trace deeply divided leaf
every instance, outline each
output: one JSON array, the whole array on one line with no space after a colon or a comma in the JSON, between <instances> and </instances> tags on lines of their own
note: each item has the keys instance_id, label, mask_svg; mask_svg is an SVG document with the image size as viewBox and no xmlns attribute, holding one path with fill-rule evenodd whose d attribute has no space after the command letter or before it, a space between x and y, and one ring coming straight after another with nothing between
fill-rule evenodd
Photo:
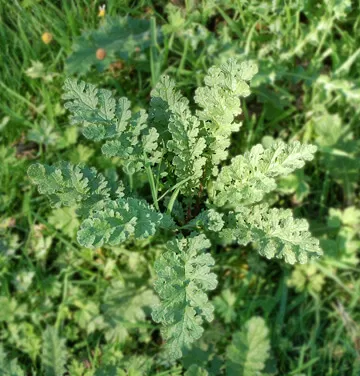
<instances>
[{"instance_id":1,"label":"deeply divided leaf","mask_svg":"<svg viewBox=\"0 0 360 376\"><path fill-rule=\"evenodd\" d=\"M65 107L72 113L71 122L82 124L82 131L85 137L94 141L104 141L102 148L103 154L110 158L113 157L120 157L123 161L124 171L131 175L140 170L144 167L145 160L152 163L158 162L161 153L157 151L158 145L158 131L154 128L149 128L147 124L147 113L143 110L133 114L131 112L131 104L127 98L123 97L117 100L114 98L109 90L98 89L93 85L71 79L66 79L64 86L65 93L62 97L66 100Z\"/></svg>"},{"instance_id":2,"label":"deeply divided leaf","mask_svg":"<svg viewBox=\"0 0 360 376\"><path fill-rule=\"evenodd\" d=\"M113 246L121 243L132 237L136 239L144 239L155 234L156 230L162 226L163 215L157 212L149 205L145 201L133 198L120 198L115 201L109 201L103 209L93 212L91 216L83 221L77 236L79 243L85 247L92 248L100 247L106 243Z\"/></svg>"},{"instance_id":3,"label":"deeply divided leaf","mask_svg":"<svg viewBox=\"0 0 360 376\"><path fill-rule=\"evenodd\" d=\"M235 120L235 117L241 114L240 97L247 97L250 93L249 85L247 83L257 72L257 68L256 64L249 62L238 63L235 59L229 59L227 62L219 66L210 68L205 78L205 86L197 89L194 97L195 101L201 109L198 113L199 119L204 121L204 125L207 130L207 141L210 149L211 159L208 164L213 174L217 174L217 165L222 161L226 159L228 154L227 150L230 145L230 137L232 132L237 132L242 124Z\"/></svg>"},{"instance_id":4,"label":"deeply divided leaf","mask_svg":"<svg viewBox=\"0 0 360 376\"><path fill-rule=\"evenodd\" d=\"M213 197L214 203L218 206L228 206L247 205L259 202L262 200L265 194L270 192L276 188L276 177L288 175L295 170L303 167L306 161L312 160L317 146L302 144L297 141L287 144L279 140L265 150L261 144L257 145L243 155L240 155L233 158L230 165L223 167L214 184L213 191Z\"/></svg>"},{"instance_id":5,"label":"deeply divided leaf","mask_svg":"<svg viewBox=\"0 0 360 376\"><path fill-rule=\"evenodd\" d=\"M164 133L167 149L173 154L172 163L175 168L175 174L177 178L177 183L183 182L182 191L186 194L190 194L194 188L199 188L200 184L200 180L203 174L203 167L207 159L202 155L206 145L205 139L199 135L200 129L200 123L197 117L192 115L188 104L188 100L175 91L175 84L168 77L164 76L152 93L152 122L159 123L161 127L165 122L169 134ZM163 117L158 115L163 113Z\"/></svg>"},{"instance_id":6,"label":"deeply divided leaf","mask_svg":"<svg viewBox=\"0 0 360 376\"><path fill-rule=\"evenodd\" d=\"M261 375L265 367L265 364L269 357L270 345L269 337L269 332L263 319L259 317L253 317L245 323L244 327L241 331L234 333L231 344L227 348L226 374L229 376L256 376Z\"/></svg>"},{"instance_id":7,"label":"deeply divided leaf","mask_svg":"<svg viewBox=\"0 0 360 376\"><path fill-rule=\"evenodd\" d=\"M25 376L25 373L18 364L17 359L14 359L10 360L8 355L4 350L2 344L0 344L0 375L5 376Z\"/></svg>"},{"instance_id":8,"label":"deeply divided leaf","mask_svg":"<svg viewBox=\"0 0 360 376\"><path fill-rule=\"evenodd\" d=\"M305 263L322 255L322 251L319 245L319 240L310 235L308 222L304 219L295 219L292 214L291 210L287 209L269 208L265 205L258 205L250 208L246 207L238 207L235 212L229 215L228 226L224 229L220 235L228 241L234 241L241 245L245 245L251 242L255 244L260 254L268 258L277 258L284 259L287 263L292 264L296 262Z\"/></svg>"},{"instance_id":9,"label":"deeply divided leaf","mask_svg":"<svg viewBox=\"0 0 360 376\"><path fill-rule=\"evenodd\" d=\"M79 206L79 212L84 215L93 209L102 207L105 201L109 199L110 195L110 188L106 180L103 175L97 172L95 168L88 168L82 165L73 165L67 162L62 161L52 166L39 164L34 164L29 167L28 172L29 177L38 187L39 192L48 196L51 202L52 206L56 207L67 206Z\"/></svg>"},{"instance_id":10,"label":"deeply divided leaf","mask_svg":"<svg viewBox=\"0 0 360 376\"><path fill-rule=\"evenodd\" d=\"M67 357L67 353L65 345L65 340L60 338L57 332L57 329L53 327L48 327L45 331L43 335L43 349L41 363L42 361L42 367L45 376L63 376L65 372L65 366Z\"/></svg>"},{"instance_id":11,"label":"deeply divided leaf","mask_svg":"<svg viewBox=\"0 0 360 376\"><path fill-rule=\"evenodd\" d=\"M211 268L214 264L214 260L209 253L204 252L211 245L204 235L193 235L187 238L179 238L167 243L167 250L155 263L155 269L157 277L154 287L160 297L161 303L153 308L152 318L163 325L162 333L165 340L167 353L171 359L180 358L184 349L189 347L195 340L199 339L203 332L202 324L204 321L212 322L214 309L205 292L215 289L217 282L215 274L211 272Z\"/></svg>"}]
</instances>

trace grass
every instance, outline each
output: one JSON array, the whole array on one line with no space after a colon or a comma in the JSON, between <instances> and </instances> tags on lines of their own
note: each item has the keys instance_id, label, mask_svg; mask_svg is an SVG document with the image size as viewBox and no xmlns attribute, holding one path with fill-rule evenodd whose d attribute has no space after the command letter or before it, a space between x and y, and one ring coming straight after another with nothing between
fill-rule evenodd
<instances>
[{"instance_id":1,"label":"grass","mask_svg":"<svg viewBox=\"0 0 360 376\"><path fill-rule=\"evenodd\" d=\"M165 72L177 78L180 87L193 89L200 84L206 69L230 56L253 58L259 62L259 72L252 89L252 95L244 104L242 130L234 136L231 153L236 154L270 136L318 143L319 149L317 160L296 180L286 183L287 195L279 192L275 198L283 207L291 206L299 216L310 218L312 232L321 239L326 256L316 264L314 274L278 263L254 258L251 249L229 249L216 262L221 286L215 295L229 289L235 300L223 300L217 308L217 318L200 344L204 360L208 344L216 348L214 365L229 342L232 333L254 314L265 318L271 333L272 349L279 375L331 376L360 374L360 282L358 264L360 222L355 213L345 215L334 225L340 214L332 214L331 209L342 210L359 207L359 157L360 23L359 2L353 1L351 10L342 2L328 1L326 5L319 3L301 6L297 1L273 2L222 2L212 7L210 2L199 2L197 8L192 2L166 13L163 2L107 2L107 14L152 18L152 27L167 24L168 30L163 40L152 40L148 73L125 64L122 70L98 72L94 69L85 76L87 80L115 90L140 106L148 101L149 92L161 73ZM123 248L92 251L80 248L76 241L77 220L71 212L55 211L39 196L26 177L26 169L33 160L52 162L62 159L90 163L114 171L114 166L103 160L95 146L87 143L68 122L61 100L61 87L66 75L64 67L75 37L85 30L97 27L101 21L96 17L99 3L92 1L0 1L0 232L0 338L10 358L16 357L28 374L41 374L42 335L47 325L55 325L68 343L71 374L90 375L105 358L150 357L161 349L156 334L157 327L149 320L137 322L124 312L119 325L109 316L109 307L120 303L108 297L116 291L121 295L126 288L137 288L154 275L150 265L160 251L144 241L136 252ZM161 357L153 365L156 375L181 374L179 366L170 367ZM42 63L44 71L40 78L31 78L26 73L35 60ZM45 30L54 34L52 43L45 45L40 38ZM141 309L129 299L123 302L137 313ZM234 312L228 323L220 312ZM55 72L51 81L43 78Z\"/></svg>"}]
</instances>

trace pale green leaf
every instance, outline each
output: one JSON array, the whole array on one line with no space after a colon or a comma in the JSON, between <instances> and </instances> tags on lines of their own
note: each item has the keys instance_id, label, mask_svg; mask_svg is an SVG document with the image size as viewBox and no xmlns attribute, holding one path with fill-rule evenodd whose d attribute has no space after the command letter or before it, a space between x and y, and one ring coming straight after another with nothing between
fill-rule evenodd
<instances>
[{"instance_id":1,"label":"pale green leaf","mask_svg":"<svg viewBox=\"0 0 360 376\"><path fill-rule=\"evenodd\" d=\"M270 347L269 332L265 322L261 317L253 317L245 323L244 327L241 331L234 333L231 344L227 348L226 374L229 376L260 376L265 367L265 364L269 357Z\"/></svg>"},{"instance_id":2,"label":"pale green leaf","mask_svg":"<svg viewBox=\"0 0 360 376\"><path fill-rule=\"evenodd\" d=\"M129 335L129 331L135 327L135 324L140 324L145 322L148 309L156 302L158 302L158 298L153 291L145 288L138 289L124 284L120 282L115 282L106 290L102 307L105 323L105 337L108 342L119 343L123 343Z\"/></svg>"},{"instance_id":3,"label":"pale green leaf","mask_svg":"<svg viewBox=\"0 0 360 376\"><path fill-rule=\"evenodd\" d=\"M325 282L325 276L321 273L319 271L316 264L312 263L308 265L296 265L291 274L289 279L287 281L287 285L296 289L297 292L303 292L304 290L308 290L311 292L320 293L322 289Z\"/></svg>"},{"instance_id":4,"label":"pale green leaf","mask_svg":"<svg viewBox=\"0 0 360 376\"><path fill-rule=\"evenodd\" d=\"M268 208L266 205L258 205L250 208L246 207L238 207L235 212L229 215L227 227L219 235L228 241L231 240L243 245L245 245L251 242L255 244L259 253L264 256L270 259L276 257L284 260L288 263L293 264L297 262L303 264L311 260L318 258L323 253L319 245L319 240L310 235L308 222L304 219L295 219L292 214L291 210L287 209Z\"/></svg>"},{"instance_id":5,"label":"pale green leaf","mask_svg":"<svg viewBox=\"0 0 360 376\"><path fill-rule=\"evenodd\" d=\"M78 232L77 238L79 243L83 246L89 248L95 248L107 244L114 246L119 244L125 241L131 237L138 239L144 239L155 234L157 228L161 227L162 218L162 214L157 212L149 205L145 201L133 198L120 198L115 201L109 201L103 209L95 212L88 218L83 221Z\"/></svg>"},{"instance_id":6,"label":"pale green leaf","mask_svg":"<svg viewBox=\"0 0 360 376\"><path fill-rule=\"evenodd\" d=\"M115 113L116 103L110 91L102 89L99 90L95 85L86 83L81 80L78 84L77 80L71 79L66 79L63 87L64 93L62 98L66 100L64 107L72 113L71 123L75 124L80 123L85 127L92 124L98 124L96 127L96 131L93 136L91 136L85 132L84 135L91 139L98 140L106 137L109 129L114 132L116 125Z\"/></svg>"},{"instance_id":7,"label":"pale green leaf","mask_svg":"<svg viewBox=\"0 0 360 376\"><path fill-rule=\"evenodd\" d=\"M306 161L312 160L317 146L302 144L297 141L287 144L280 140L278 140L265 150L261 144L256 145L248 152L233 158L230 165L223 167L217 179L214 184L214 192L213 197L214 203L218 206L226 206L249 205L261 201L266 193L270 192L277 187L275 178L279 176L285 176L297 169L303 167Z\"/></svg>"},{"instance_id":8,"label":"pale green leaf","mask_svg":"<svg viewBox=\"0 0 360 376\"><path fill-rule=\"evenodd\" d=\"M71 123L81 123L84 136L95 141L105 140L101 150L108 157L119 157L124 160L123 165L124 171L131 175L140 170L144 167L144 153L150 155L146 155L147 161L153 163L157 163L159 159L160 154L157 150L158 146L157 142L158 134L155 128L148 128L146 111L142 110L134 114L131 113L131 104L127 98L122 97L118 101L114 98L109 90L97 89L94 85L83 82L78 83L76 80L66 79L64 86L64 93L63 97L66 101L65 106L72 114Z\"/></svg>"},{"instance_id":9,"label":"pale green leaf","mask_svg":"<svg viewBox=\"0 0 360 376\"><path fill-rule=\"evenodd\" d=\"M194 364L189 367L189 368L184 374L184 376L208 376L208 371Z\"/></svg>"},{"instance_id":10,"label":"pale green leaf","mask_svg":"<svg viewBox=\"0 0 360 376\"><path fill-rule=\"evenodd\" d=\"M218 213L216 210L212 209L208 209L203 211L193 219L185 226L188 227L193 227L202 228L205 232L209 231L216 232L220 232L224 225L223 215L222 213Z\"/></svg>"},{"instance_id":11,"label":"pale green leaf","mask_svg":"<svg viewBox=\"0 0 360 376\"><path fill-rule=\"evenodd\" d=\"M189 102L180 92L176 90L176 84L169 76L164 75L160 79L156 86L151 92L151 97L149 115L150 123L157 129L160 134L162 139L168 140L170 136L168 128L169 119L172 113L172 108L176 105L186 108Z\"/></svg>"},{"instance_id":12,"label":"pale green leaf","mask_svg":"<svg viewBox=\"0 0 360 376\"><path fill-rule=\"evenodd\" d=\"M231 133L240 130L241 123L235 121L235 117L241 114L240 97L245 97L250 94L250 90L246 81L250 81L253 76L257 73L257 66L252 62L247 62L239 63L233 58L219 66L215 66L210 68L205 78L205 86L201 87L196 90L194 99L201 109L198 113L200 120L203 120L208 134L207 140L211 153L211 162L209 167L216 176L217 172L217 166L221 161L226 159L228 154L227 150L230 145L230 141Z\"/></svg>"},{"instance_id":13,"label":"pale green leaf","mask_svg":"<svg viewBox=\"0 0 360 376\"><path fill-rule=\"evenodd\" d=\"M104 202L109 199L110 193L110 189L107 182L104 177L93 168L88 168L82 165L73 165L67 162L60 162L52 166L44 165L37 163L30 166L28 170L28 174L33 183L38 186L39 193L47 195L52 205L57 208L64 206L72 207L81 204L79 211L82 214L86 214L93 209L102 207Z\"/></svg>"},{"instance_id":14,"label":"pale green leaf","mask_svg":"<svg viewBox=\"0 0 360 376\"><path fill-rule=\"evenodd\" d=\"M80 223L77 217L76 212L74 207L66 207L54 209L48 219L49 223L57 229L62 231L62 232L70 237L74 237L76 233Z\"/></svg>"},{"instance_id":15,"label":"pale green leaf","mask_svg":"<svg viewBox=\"0 0 360 376\"><path fill-rule=\"evenodd\" d=\"M215 262L209 253L204 253L205 249L209 247L210 243L204 235L193 235L187 238L179 238L167 243L167 250L155 263L155 270L157 277L154 288L160 297L161 303L153 308L152 316L155 321L163 324L162 334L166 343L166 350L171 359L181 358L183 349L188 347L196 340L200 338L203 332L202 324L204 320L210 322L213 318L213 307L209 301L206 292L215 288L217 284L216 276L210 271Z\"/></svg>"},{"instance_id":16,"label":"pale green leaf","mask_svg":"<svg viewBox=\"0 0 360 376\"><path fill-rule=\"evenodd\" d=\"M10 360L7 353L6 354L4 350L2 344L0 344L0 375L3 376L25 376L25 374L18 364L17 359Z\"/></svg>"},{"instance_id":17,"label":"pale green leaf","mask_svg":"<svg viewBox=\"0 0 360 376\"><path fill-rule=\"evenodd\" d=\"M147 115L145 111L142 110L132 116L129 122L124 130L111 140L108 140L102 147L102 153L108 157L119 157L124 160L124 171L128 174L133 174L143 168L146 162L157 163L161 154L158 150L158 133L155 128L147 128Z\"/></svg>"},{"instance_id":18,"label":"pale green leaf","mask_svg":"<svg viewBox=\"0 0 360 376\"><path fill-rule=\"evenodd\" d=\"M188 104L188 100L181 96L175 89L175 83L165 75L160 81L152 92L151 111L150 115L153 123L159 125L162 138L167 141L166 145L168 150L173 154L172 159L172 163L175 168L175 174L177 178L177 182L186 181L181 187L181 192L191 195L194 189L200 187L200 180L203 174L203 167L206 161L203 152L206 146L205 139L199 135L200 129L200 123L196 116L192 115ZM169 133L165 132L164 128L165 124Z\"/></svg>"},{"instance_id":19,"label":"pale green leaf","mask_svg":"<svg viewBox=\"0 0 360 376\"><path fill-rule=\"evenodd\" d=\"M65 372L65 366L67 357L67 353L65 345L65 340L60 338L57 332L57 329L53 327L47 327L43 334L43 345L42 356L41 360L42 366L45 376L63 376Z\"/></svg>"}]
</instances>

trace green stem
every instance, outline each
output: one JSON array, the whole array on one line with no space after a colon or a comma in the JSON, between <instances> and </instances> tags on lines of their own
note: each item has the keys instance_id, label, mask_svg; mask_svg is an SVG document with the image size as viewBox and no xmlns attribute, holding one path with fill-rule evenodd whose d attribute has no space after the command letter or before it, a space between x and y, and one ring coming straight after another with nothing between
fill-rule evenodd
<instances>
[{"instance_id":1,"label":"green stem","mask_svg":"<svg viewBox=\"0 0 360 376\"><path fill-rule=\"evenodd\" d=\"M27 99L19 94L15 91L8 87L2 82L0 80L0 86L4 88L8 93L18 99L22 102L24 103L37 113L37 115L39 115L45 118L47 117L40 111L38 107L37 107L31 102Z\"/></svg>"},{"instance_id":2,"label":"green stem","mask_svg":"<svg viewBox=\"0 0 360 376\"><path fill-rule=\"evenodd\" d=\"M147 162L146 165L146 170L150 187L153 200L155 208L159 211L160 211L158 203L157 195L157 191L153 175L150 165Z\"/></svg>"},{"instance_id":3,"label":"green stem","mask_svg":"<svg viewBox=\"0 0 360 376\"><path fill-rule=\"evenodd\" d=\"M68 284L68 273L66 270L64 278L63 292L62 295L62 299L60 305L58 309L55 325L56 329L59 330L59 327L62 320L63 307L65 306L65 301L67 296Z\"/></svg>"},{"instance_id":4,"label":"green stem","mask_svg":"<svg viewBox=\"0 0 360 376\"><path fill-rule=\"evenodd\" d=\"M181 60L179 66L178 71L178 75L184 68L184 66L186 61L187 55L189 44L189 39L185 39L185 42L183 51Z\"/></svg>"},{"instance_id":5,"label":"green stem","mask_svg":"<svg viewBox=\"0 0 360 376\"><path fill-rule=\"evenodd\" d=\"M178 187L173 193L170 199L167 210L167 214L169 214L170 215L171 213L175 202L180 190L180 187Z\"/></svg>"},{"instance_id":6,"label":"green stem","mask_svg":"<svg viewBox=\"0 0 360 376\"><path fill-rule=\"evenodd\" d=\"M321 39L320 43L319 43L316 51L314 56L318 56L322 48L324 43L325 43L327 37L328 37L331 26L332 28L333 18L332 18L328 21L330 24L329 29L326 30L323 34L321 38Z\"/></svg>"},{"instance_id":7,"label":"green stem","mask_svg":"<svg viewBox=\"0 0 360 376\"><path fill-rule=\"evenodd\" d=\"M158 197L158 201L162 200L166 195L175 189L176 189L182 186L185 182L189 181L192 177L187 177L189 178L184 179L178 183L173 186L173 187L169 189L159 198Z\"/></svg>"},{"instance_id":8,"label":"green stem","mask_svg":"<svg viewBox=\"0 0 360 376\"><path fill-rule=\"evenodd\" d=\"M155 86L158 80L160 73L160 66L161 62L159 57L157 39L156 18L152 17L151 16L150 23L151 44L150 51L150 61L151 75L152 87L156 87Z\"/></svg>"},{"instance_id":9,"label":"green stem","mask_svg":"<svg viewBox=\"0 0 360 376\"><path fill-rule=\"evenodd\" d=\"M130 192L134 191L133 190L133 174L128 174L129 182L129 184Z\"/></svg>"},{"instance_id":10,"label":"green stem","mask_svg":"<svg viewBox=\"0 0 360 376\"><path fill-rule=\"evenodd\" d=\"M168 45L169 49L172 49L173 44L175 36L175 35L173 32L170 36Z\"/></svg>"},{"instance_id":11,"label":"green stem","mask_svg":"<svg viewBox=\"0 0 360 376\"><path fill-rule=\"evenodd\" d=\"M327 208L325 203L328 195L329 193L330 184L329 171L327 170L325 174L324 182L323 183L321 195L320 200L320 211L319 213L320 217L324 216L325 213Z\"/></svg>"}]
</instances>

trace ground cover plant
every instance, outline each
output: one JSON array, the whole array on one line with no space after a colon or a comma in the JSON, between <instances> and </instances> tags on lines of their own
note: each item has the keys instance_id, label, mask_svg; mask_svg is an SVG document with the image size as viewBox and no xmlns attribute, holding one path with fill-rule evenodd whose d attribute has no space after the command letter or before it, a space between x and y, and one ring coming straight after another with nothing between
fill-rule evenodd
<instances>
[{"instance_id":1,"label":"ground cover plant","mask_svg":"<svg viewBox=\"0 0 360 376\"><path fill-rule=\"evenodd\" d=\"M309 234L307 221L294 219L289 210L273 209L262 203L265 195L276 189L276 177L288 175L296 169L303 167L305 161L313 159L316 147L295 142L286 145L283 141L275 141L267 150L258 144L242 156L235 157L219 171L219 163L226 160L232 132L238 131L241 124L235 121L235 116L240 114L240 97L249 96L248 82L257 71L257 66L248 62L238 63L232 58L225 63L211 68L205 78L205 86L196 89L194 100L200 108L194 116L189 107L189 102L175 89L175 83L165 75L152 91L149 115L143 109L133 115L130 110L131 105L127 98L115 99L109 91L75 80L67 80L64 86L65 107L72 113L72 123L81 123L83 136L94 141L104 141L100 151L107 157L117 157L128 182L127 188L122 180L107 182L103 175L82 165L72 165L62 161L53 166L34 164L28 170L29 177L38 187L40 193L48 195L54 207L78 207L77 212L83 218L77 235L78 243L87 248L95 248L107 245L116 246L130 239L141 240L151 237L161 230L173 231L173 239L167 234L166 251L155 262L156 281L155 288L160 297L160 304L153 309L152 317L157 322L163 323L163 334L170 359L180 358L184 349L202 335L202 321L212 321L214 308L208 301L205 292L217 288L216 275L210 272L215 260L204 250L212 246L209 238L222 245L236 243L244 246L253 241L257 244L259 253L269 258L277 257L291 264L296 262L305 263L323 254L317 240ZM144 181L145 173L154 205L138 197ZM160 198L168 199L166 214L160 208ZM142 181L139 189L133 181Z\"/></svg>"},{"instance_id":2,"label":"ground cover plant","mask_svg":"<svg viewBox=\"0 0 360 376\"><path fill-rule=\"evenodd\" d=\"M359 373L359 169L359 3L329 1L319 2L229 2L106 2L106 7L91 1L31 1L1 2L0 115L0 357L0 374L33 375L144 375L217 374L355 375ZM90 55L93 64L80 79L69 78L68 61L84 36L104 32L107 23L131 19L144 25L147 45L130 50L130 59L111 45L111 35L105 35L105 57ZM211 67L226 63L230 57L240 65L250 60L253 75L239 105L227 102L234 120L208 110L216 96L201 100L199 93L226 87L226 79L210 88ZM78 88L82 79L97 99L106 93L111 103L130 104L120 128L126 130L119 139L115 125L103 132L104 120L99 121L100 101L93 112L80 111L74 101L69 87ZM300 247L283 247L285 258L266 260L281 244L262 236L278 223L308 232L303 218L307 218L312 236ZM310 162L288 174L268 170L254 158L264 160L273 152L288 153L289 144ZM177 320L194 309L196 318L190 338L176 336ZM165 105L172 98L160 96L168 83L179 94L185 111L178 115L176 105ZM197 303L170 299L173 290L193 292ZM183 134L189 134L196 158L184 158ZM304 260L304 249L323 256L305 264L291 262ZM200 285L194 274L200 260L207 285ZM231 124L232 133L214 132L212 124ZM183 266L190 277L181 288ZM81 122L80 116L91 116L92 125ZM117 111L107 124L119 124ZM167 301L175 310L162 310ZM165 292L162 283L174 281ZM39 195L34 179L45 194ZM149 214L139 222L139 213ZM289 233L296 243L296 232ZM75 123L70 126L69 112Z\"/></svg>"}]
</instances>

